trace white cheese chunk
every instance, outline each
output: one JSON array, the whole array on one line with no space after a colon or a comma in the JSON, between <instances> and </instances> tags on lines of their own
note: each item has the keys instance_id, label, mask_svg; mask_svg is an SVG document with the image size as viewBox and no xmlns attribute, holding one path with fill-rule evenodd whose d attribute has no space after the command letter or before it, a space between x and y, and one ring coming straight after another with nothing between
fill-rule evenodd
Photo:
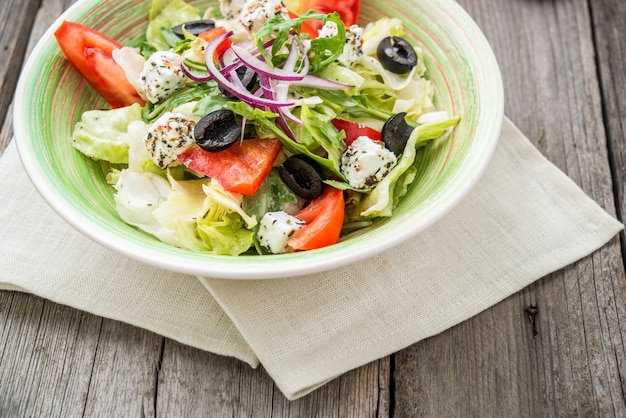
<instances>
[{"instance_id":1,"label":"white cheese chunk","mask_svg":"<svg viewBox=\"0 0 626 418\"><path fill-rule=\"evenodd\" d=\"M295 217L290 215L283 211L269 212L265 214L261 220L257 236L260 245L271 253L275 254L284 253L290 251L288 244L289 239L301 228L305 225L305 222Z\"/></svg>"},{"instance_id":2,"label":"white cheese chunk","mask_svg":"<svg viewBox=\"0 0 626 418\"><path fill-rule=\"evenodd\" d=\"M321 38L330 38L335 37L338 33L338 28L335 22L329 21L327 21L318 31L318 37Z\"/></svg>"},{"instance_id":3,"label":"white cheese chunk","mask_svg":"<svg viewBox=\"0 0 626 418\"><path fill-rule=\"evenodd\" d=\"M348 182L352 187L362 189L375 187L397 162L397 158L393 152L387 149L382 141L374 140L366 136L360 136L344 151L341 161L341 172L345 175Z\"/></svg>"},{"instance_id":4,"label":"white cheese chunk","mask_svg":"<svg viewBox=\"0 0 626 418\"><path fill-rule=\"evenodd\" d=\"M153 161L161 168L165 168L177 162L177 156L184 151L195 142L193 132L195 126L194 122L187 119L183 114L167 112L151 125L144 140L147 149L151 156Z\"/></svg>"},{"instance_id":5,"label":"white cheese chunk","mask_svg":"<svg viewBox=\"0 0 626 418\"><path fill-rule=\"evenodd\" d=\"M362 43L363 29L357 25L351 25L346 31L346 42L342 53L338 59L341 64L349 68L353 62L354 63L362 53Z\"/></svg>"},{"instance_id":6,"label":"white cheese chunk","mask_svg":"<svg viewBox=\"0 0 626 418\"><path fill-rule=\"evenodd\" d=\"M258 32L268 19L276 15L282 15L287 17L287 10L282 3L281 0L247 0L242 8L240 18L241 23L251 32Z\"/></svg>"},{"instance_id":7,"label":"white cheese chunk","mask_svg":"<svg viewBox=\"0 0 626 418\"><path fill-rule=\"evenodd\" d=\"M168 97L182 87L188 79L181 69L182 59L179 54L169 51L158 51L151 55L144 65L143 70L140 74L139 84L144 95L151 103L156 103Z\"/></svg>"},{"instance_id":8,"label":"white cheese chunk","mask_svg":"<svg viewBox=\"0 0 626 418\"><path fill-rule=\"evenodd\" d=\"M222 14L226 20L232 20L237 18L241 13L246 2L246 0L220 0L220 10Z\"/></svg>"}]
</instances>

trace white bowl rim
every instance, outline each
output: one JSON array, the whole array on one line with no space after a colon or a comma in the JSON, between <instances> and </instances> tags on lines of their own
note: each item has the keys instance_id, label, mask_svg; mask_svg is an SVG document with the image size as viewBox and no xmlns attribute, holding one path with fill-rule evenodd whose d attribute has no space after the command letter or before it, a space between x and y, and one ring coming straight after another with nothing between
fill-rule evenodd
<instances>
[{"instance_id":1,"label":"white bowl rim","mask_svg":"<svg viewBox=\"0 0 626 418\"><path fill-rule=\"evenodd\" d=\"M460 5L453 0L438 0L436 7L448 9L452 8L456 16L463 19L466 25L473 26L473 41L480 44L481 62L489 75L490 85L497 106L490 122L492 139L481 142L479 153L484 157L455 175L464 177L463 186L455 189L454 194L444 192L434 201L429 203L430 211L427 217L414 220L413 228L400 228L383 235L387 238L353 248L343 248L338 251L319 254L315 251L302 252L307 257L298 257L296 266L289 259L290 255L254 256L259 262L234 263L230 262L216 262L213 255L204 260L195 258L193 263L187 264L187 257L172 253L166 255L161 251L123 239L101 226L90 221L59 194L52 189L45 175L31 154L26 140L27 128L23 120L18 117L23 113L18 110L13 113L14 136L19 156L29 177L42 197L62 218L85 236L105 247L142 263L184 274L225 279L267 279L302 276L341 268L375 256L398 246L437 223L466 197L483 174L496 149L504 115L504 89L497 61L487 40L472 19ZM88 5L98 3L98 0L79 0L67 9L43 35L30 54L23 68L16 90L14 104L16 110L22 109L25 105L24 96L27 73L32 70L36 58L45 46L54 41L54 32L63 20L70 20ZM225 256L236 261L239 257Z\"/></svg>"}]
</instances>

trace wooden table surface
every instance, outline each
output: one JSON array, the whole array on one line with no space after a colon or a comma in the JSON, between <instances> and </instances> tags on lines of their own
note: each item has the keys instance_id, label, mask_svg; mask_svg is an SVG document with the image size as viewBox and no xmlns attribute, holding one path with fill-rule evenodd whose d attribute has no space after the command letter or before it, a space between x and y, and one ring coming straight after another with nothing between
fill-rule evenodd
<instances>
[{"instance_id":1,"label":"wooden table surface","mask_svg":"<svg viewBox=\"0 0 626 418\"><path fill-rule=\"evenodd\" d=\"M477 316L441 334L348 373L298 401L287 401L262 368L255 370L237 360L199 351L138 328L19 293L0 291L0 417L31 416L185 416L286 416L511 417L626 417L626 318L623 234L588 257L546 277ZM499 61L505 86L507 116L530 138L534 145L608 212L623 220L626 213L625 165L626 161L626 0L458 0L485 32ZM41 34L74 1L70 0L1 0L0 59L0 151L12 140L11 101L22 62ZM531 306L537 310L529 316Z\"/></svg>"}]
</instances>

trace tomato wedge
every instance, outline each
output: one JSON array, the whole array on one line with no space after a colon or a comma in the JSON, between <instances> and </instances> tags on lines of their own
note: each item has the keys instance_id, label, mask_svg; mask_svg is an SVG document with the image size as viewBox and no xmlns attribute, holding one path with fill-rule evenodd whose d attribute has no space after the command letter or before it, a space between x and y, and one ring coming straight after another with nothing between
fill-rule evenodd
<instances>
[{"instance_id":1,"label":"tomato wedge","mask_svg":"<svg viewBox=\"0 0 626 418\"><path fill-rule=\"evenodd\" d=\"M281 142L275 138L269 138L260 139L249 139L237 143L222 151L212 152L206 151L198 146L193 146L179 155L177 159L187 167L213 178L227 191L248 195L252 195L256 192L271 169L282 147Z\"/></svg>"},{"instance_id":2,"label":"tomato wedge","mask_svg":"<svg viewBox=\"0 0 626 418\"><path fill-rule=\"evenodd\" d=\"M206 42L210 42L214 39L223 34L227 33L227 30L223 27L216 27L206 31L199 34L198 37L206 41ZM216 49L213 57L216 62L219 56L219 55L230 47L232 43L232 39L228 38L220 43Z\"/></svg>"},{"instance_id":3,"label":"tomato wedge","mask_svg":"<svg viewBox=\"0 0 626 418\"><path fill-rule=\"evenodd\" d=\"M344 131L346 135L345 142L347 146L351 144L354 140L361 136L366 136L374 140L381 140L381 133L371 128L359 123L338 119L335 119L330 122L335 126L335 128L340 131Z\"/></svg>"},{"instance_id":4,"label":"tomato wedge","mask_svg":"<svg viewBox=\"0 0 626 418\"><path fill-rule=\"evenodd\" d=\"M112 51L123 46L100 32L73 22L64 21L55 32L55 37L64 55L72 65L91 86L114 108L128 106L135 103L139 103L143 106L145 102L128 80L123 70L112 58Z\"/></svg>"},{"instance_id":5,"label":"tomato wedge","mask_svg":"<svg viewBox=\"0 0 626 418\"><path fill-rule=\"evenodd\" d=\"M346 27L357 24L360 10L360 0L337 0L330 2L327 0L285 0L284 4L293 16L297 16L309 10L314 10L320 13L326 14L336 11L339 15ZM318 31L322 26L321 21L312 20L303 23L302 28L302 32L308 33L312 38L316 38Z\"/></svg>"},{"instance_id":6,"label":"tomato wedge","mask_svg":"<svg viewBox=\"0 0 626 418\"><path fill-rule=\"evenodd\" d=\"M308 223L303 227L288 241L288 245L296 250L308 250L320 248L334 244L338 241L342 227L344 218L344 202L343 191L326 185L321 196L311 201L310 204L294 216Z\"/></svg>"}]
</instances>

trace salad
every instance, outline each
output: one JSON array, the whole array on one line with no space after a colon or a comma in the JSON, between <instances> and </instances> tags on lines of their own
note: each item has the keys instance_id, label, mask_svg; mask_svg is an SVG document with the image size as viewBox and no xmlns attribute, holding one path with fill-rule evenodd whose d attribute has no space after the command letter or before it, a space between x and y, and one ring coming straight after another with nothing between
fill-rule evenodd
<instances>
[{"instance_id":1,"label":"salad","mask_svg":"<svg viewBox=\"0 0 626 418\"><path fill-rule=\"evenodd\" d=\"M130 45L122 45L101 33L76 23L64 21L54 34L61 50L86 81L107 101L111 108L87 110L76 124L71 138L73 146L89 158L111 162L106 181L112 186L117 212L124 221L171 245L195 251L222 255L273 254L310 250L332 245L355 231L369 227L379 218L389 217L414 180L419 148L457 124L460 120L434 108L432 88L423 59L423 51L406 37L401 20L386 17L362 27L357 24L359 1L341 2L339 10L328 10L323 2L290 0L287 7L279 0L220 0L219 6L201 10L181 0L153 0L145 36Z\"/></svg>"}]
</instances>

